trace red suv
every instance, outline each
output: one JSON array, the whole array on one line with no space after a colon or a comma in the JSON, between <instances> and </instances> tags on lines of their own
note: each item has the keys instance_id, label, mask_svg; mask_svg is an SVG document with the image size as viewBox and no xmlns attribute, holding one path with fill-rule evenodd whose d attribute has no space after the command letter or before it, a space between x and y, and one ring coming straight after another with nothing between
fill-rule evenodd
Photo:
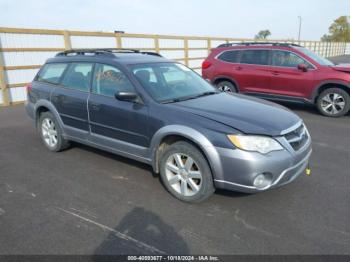
<instances>
[{"instance_id":1,"label":"red suv","mask_svg":"<svg viewBox=\"0 0 350 262\"><path fill-rule=\"evenodd\" d=\"M229 43L221 45L214 49L206 60L202 63L202 76L211 82L219 89L226 92L238 92L258 96L262 98L268 99L309 103L316 104L319 110L324 116L337 117L345 115L349 111L350 105L350 67L340 66L336 66L328 60L299 45L279 43Z\"/></svg>"}]
</instances>

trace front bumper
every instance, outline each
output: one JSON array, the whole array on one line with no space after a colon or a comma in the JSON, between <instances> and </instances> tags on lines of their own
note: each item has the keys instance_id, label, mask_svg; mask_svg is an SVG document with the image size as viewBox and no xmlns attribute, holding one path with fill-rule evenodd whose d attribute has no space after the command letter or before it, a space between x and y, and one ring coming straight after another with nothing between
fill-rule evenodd
<instances>
[{"instance_id":1,"label":"front bumper","mask_svg":"<svg viewBox=\"0 0 350 262\"><path fill-rule=\"evenodd\" d=\"M254 193L263 191L281 186L291 182L304 172L308 165L312 151L311 144L311 140L309 140L303 148L297 151L291 150L287 148L283 150L271 152L265 155L255 152L250 152L237 149L216 148L220 159L222 171L219 176L216 174L214 181L217 188L248 193ZM271 184L263 188L254 187L254 179L261 173L268 174L271 178Z\"/></svg>"}]
</instances>

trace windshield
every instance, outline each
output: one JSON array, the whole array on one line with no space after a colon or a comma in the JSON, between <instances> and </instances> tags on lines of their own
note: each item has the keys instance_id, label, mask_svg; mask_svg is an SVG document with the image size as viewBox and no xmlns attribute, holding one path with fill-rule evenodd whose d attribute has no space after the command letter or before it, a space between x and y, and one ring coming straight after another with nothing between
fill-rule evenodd
<instances>
[{"instance_id":1,"label":"windshield","mask_svg":"<svg viewBox=\"0 0 350 262\"><path fill-rule=\"evenodd\" d=\"M210 84L193 71L182 64L176 63L152 63L150 64L144 64L136 65L131 67L132 72L147 92L157 101L163 103L177 102L207 95L215 94L219 92Z\"/></svg>"},{"instance_id":2,"label":"windshield","mask_svg":"<svg viewBox=\"0 0 350 262\"><path fill-rule=\"evenodd\" d=\"M333 66L334 64L332 62L325 58L317 54L310 50L303 47L296 47L297 49L303 53L311 58L319 64L325 66Z\"/></svg>"}]
</instances>

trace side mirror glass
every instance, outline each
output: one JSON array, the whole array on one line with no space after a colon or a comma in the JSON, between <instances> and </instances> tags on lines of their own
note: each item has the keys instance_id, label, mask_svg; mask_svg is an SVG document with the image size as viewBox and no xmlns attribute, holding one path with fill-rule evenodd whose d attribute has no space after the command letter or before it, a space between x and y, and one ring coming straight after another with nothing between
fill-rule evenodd
<instances>
[{"instance_id":1,"label":"side mirror glass","mask_svg":"<svg viewBox=\"0 0 350 262\"><path fill-rule=\"evenodd\" d=\"M297 66L298 70L299 70L303 72L307 72L308 70L308 68L306 64L300 64Z\"/></svg>"}]
</instances>

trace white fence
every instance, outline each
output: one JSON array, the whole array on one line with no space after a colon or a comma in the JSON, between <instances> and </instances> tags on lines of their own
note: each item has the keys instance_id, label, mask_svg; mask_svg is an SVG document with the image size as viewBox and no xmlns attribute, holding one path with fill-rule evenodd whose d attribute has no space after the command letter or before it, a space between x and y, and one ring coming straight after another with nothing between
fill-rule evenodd
<instances>
[{"instance_id":1,"label":"white fence","mask_svg":"<svg viewBox=\"0 0 350 262\"><path fill-rule=\"evenodd\" d=\"M251 39L244 39L217 37L170 36L166 35L125 34L102 32L90 32L34 29L4 28L0 28L0 104L7 105L11 104L22 103L26 98L25 85L32 80L40 67L47 59L54 56L57 52L75 48L128 48L139 49L145 51L155 51L166 57L183 63L200 73L202 61L206 58L211 48L223 43L233 42L255 41ZM350 47L344 43L309 41L273 40L269 41L288 43L297 43L310 49L324 56L335 56L344 54Z\"/></svg>"},{"instance_id":2,"label":"white fence","mask_svg":"<svg viewBox=\"0 0 350 262\"><path fill-rule=\"evenodd\" d=\"M346 44L345 55L350 55L350 43L348 43Z\"/></svg>"}]
</instances>

